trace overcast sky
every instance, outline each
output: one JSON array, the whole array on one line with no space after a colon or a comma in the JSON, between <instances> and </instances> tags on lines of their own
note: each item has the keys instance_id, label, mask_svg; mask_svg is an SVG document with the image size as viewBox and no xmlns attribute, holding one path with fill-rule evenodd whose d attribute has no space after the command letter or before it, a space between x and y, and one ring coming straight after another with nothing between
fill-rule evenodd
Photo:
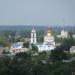
<instances>
[{"instance_id":1,"label":"overcast sky","mask_svg":"<svg viewBox=\"0 0 75 75\"><path fill-rule=\"evenodd\" d=\"M0 25L30 25L28 24L33 25L39 25L37 24L42 25L58 25L56 24L61 25L63 24L68 25L75 25L75 0L0 0Z\"/></svg>"}]
</instances>

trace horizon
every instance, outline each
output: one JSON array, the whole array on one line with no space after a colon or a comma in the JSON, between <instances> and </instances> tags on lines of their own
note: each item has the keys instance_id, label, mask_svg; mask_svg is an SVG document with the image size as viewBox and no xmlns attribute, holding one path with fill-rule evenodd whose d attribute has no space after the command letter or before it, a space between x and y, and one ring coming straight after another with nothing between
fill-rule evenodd
<instances>
[{"instance_id":1,"label":"horizon","mask_svg":"<svg viewBox=\"0 0 75 75\"><path fill-rule=\"evenodd\" d=\"M75 26L75 25L63 25L65 24L61 25L58 24L54 25L46 25L40 24L42 25L36 24L35 25L29 24L2 24L4 25L0 25L1 26L58 26L62 27L71 26Z\"/></svg>"}]
</instances>

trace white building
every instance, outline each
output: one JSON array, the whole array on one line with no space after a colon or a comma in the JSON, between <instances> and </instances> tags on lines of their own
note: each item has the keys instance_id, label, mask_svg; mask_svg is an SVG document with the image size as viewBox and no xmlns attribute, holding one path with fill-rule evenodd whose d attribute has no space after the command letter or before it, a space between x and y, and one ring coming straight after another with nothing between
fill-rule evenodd
<instances>
[{"instance_id":1,"label":"white building","mask_svg":"<svg viewBox=\"0 0 75 75\"><path fill-rule=\"evenodd\" d=\"M75 33L72 37L75 39Z\"/></svg>"},{"instance_id":2,"label":"white building","mask_svg":"<svg viewBox=\"0 0 75 75\"><path fill-rule=\"evenodd\" d=\"M34 28L33 28L31 32L31 43L36 44L37 43L37 39L36 41L37 37L36 36L36 32Z\"/></svg>"},{"instance_id":3,"label":"white building","mask_svg":"<svg viewBox=\"0 0 75 75\"><path fill-rule=\"evenodd\" d=\"M68 32L63 29L61 31L61 38L68 38L68 34L69 36Z\"/></svg>"},{"instance_id":4,"label":"white building","mask_svg":"<svg viewBox=\"0 0 75 75\"><path fill-rule=\"evenodd\" d=\"M59 35L55 35L59 38L68 38L69 36L69 35L68 31L66 31L63 29L61 29L61 31Z\"/></svg>"},{"instance_id":5,"label":"white building","mask_svg":"<svg viewBox=\"0 0 75 75\"><path fill-rule=\"evenodd\" d=\"M35 44L38 48L39 53L40 52L45 51L49 51L54 49L55 48L55 44L54 35L53 37L52 32L50 28L48 28L47 32L45 34L44 38L44 42L40 44L41 43L37 43L37 41L36 32L34 28L33 29L31 33L31 43Z\"/></svg>"}]
</instances>

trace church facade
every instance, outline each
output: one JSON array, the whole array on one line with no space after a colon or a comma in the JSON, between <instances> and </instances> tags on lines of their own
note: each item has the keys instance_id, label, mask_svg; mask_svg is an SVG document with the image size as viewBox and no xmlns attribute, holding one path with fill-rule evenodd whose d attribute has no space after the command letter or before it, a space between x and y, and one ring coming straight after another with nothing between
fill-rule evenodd
<instances>
[{"instance_id":1,"label":"church facade","mask_svg":"<svg viewBox=\"0 0 75 75\"><path fill-rule=\"evenodd\" d=\"M45 34L44 37L44 41L42 43L38 43L37 41L37 37L38 37L35 29L33 28L31 32L31 36L30 43L35 45L39 48L38 49L39 52L46 51L54 50L55 46L55 41L52 30L49 28L48 29Z\"/></svg>"}]
</instances>

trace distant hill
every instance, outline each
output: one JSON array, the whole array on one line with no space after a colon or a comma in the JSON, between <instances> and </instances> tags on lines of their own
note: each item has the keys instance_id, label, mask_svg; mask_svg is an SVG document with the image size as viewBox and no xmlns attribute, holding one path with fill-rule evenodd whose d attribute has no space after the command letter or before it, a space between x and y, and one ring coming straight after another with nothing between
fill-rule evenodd
<instances>
[{"instance_id":1,"label":"distant hill","mask_svg":"<svg viewBox=\"0 0 75 75\"><path fill-rule=\"evenodd\" d=\"M1 26L0 24L0 30L14 30L18 31L27 30L32 30L33 26L31 25L11 25L13 26L5 25ZM64 26L64 30L75 32L75 26ZM44 25L40 26L37 26L39 25L33 27L37 30L46 30L47 28L47 26L42 26ZM52 26L50 27L54 30L52 31L58 32L62 29L61 28L60 26Z\"/></svg>"}]
</instances>

